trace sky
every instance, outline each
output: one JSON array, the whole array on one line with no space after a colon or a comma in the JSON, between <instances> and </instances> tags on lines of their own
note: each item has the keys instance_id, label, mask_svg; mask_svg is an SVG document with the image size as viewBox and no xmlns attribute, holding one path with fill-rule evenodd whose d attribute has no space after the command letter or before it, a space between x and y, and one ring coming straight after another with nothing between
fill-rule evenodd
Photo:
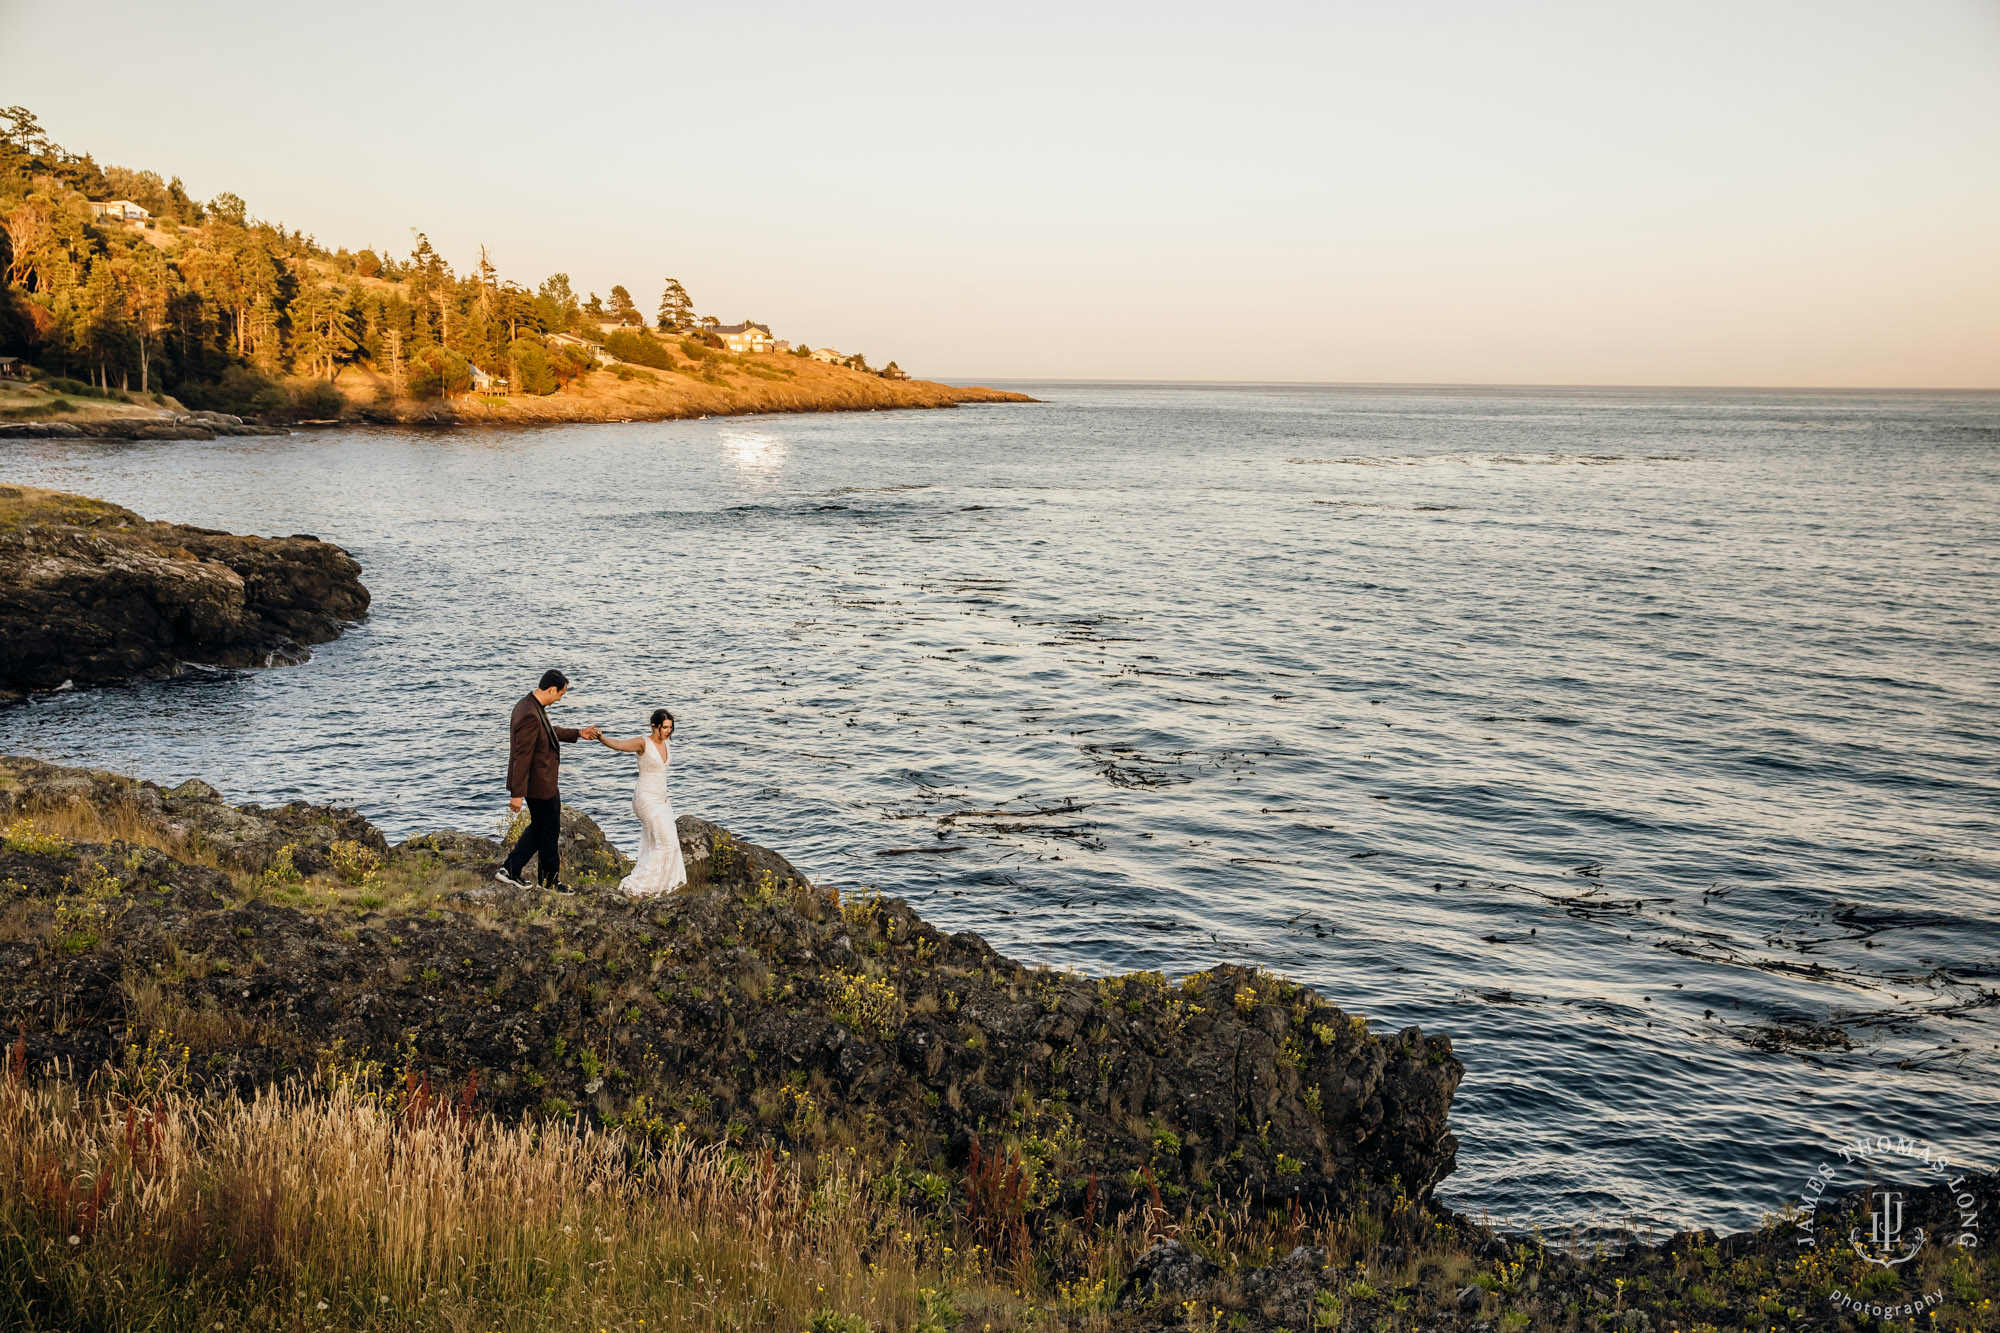
<instances>
[{"instance_id":1,"label":"sky","mask_svg":"<svg viewBox=\"0 0 2000 1333\"><path fill-rule=\"evenodd\" d=\"M560 270L583 292L623 283L649 312L667 276L683 280L701 312L943 378L2000 388L2000 0L1509 3L1271 3L743 4L305 4L0 0L0 102L28 105L58 142L107 162L181 176L197 198L233 190L254 213L338 246L407 252L420 228L461 271L487 246L503 275L531 285Z\"/></svg>"}]
</instances>

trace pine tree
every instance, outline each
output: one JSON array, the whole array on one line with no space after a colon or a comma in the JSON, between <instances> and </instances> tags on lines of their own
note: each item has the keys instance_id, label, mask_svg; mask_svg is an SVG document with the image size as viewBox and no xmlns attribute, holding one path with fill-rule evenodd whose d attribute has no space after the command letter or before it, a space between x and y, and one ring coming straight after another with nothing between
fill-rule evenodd
<instances>
[{"instance_id":1,"label":"pine tree","mask_svg":"<svg viewBox=\"0 0 2000 1333\"><path fill-rule=\"evenodd\" d=\"M481 312L490 318L492 314L492 298L498 281L496 268L491 264L486 246L482 244L480 248L480 258L476 279L478 286L478 296Z\"/></svg>"},{"instance_id":2,"label":"pine tree","mask_svg":"<svg viewBox=\"0 0 2000 1333\"><path fill-rule=\"evenodd\" d=\"M677 279L667 278L659 309L657 326L661 331L686 332L696 327L696 318L692 301L682 284Z\"/></svg>"},{"instance_id":3,"label":"pine tree","mask_svg":"<svg viewBox=\"0 0 2000 1333\"><path fill-rule=\"evenodd\" d=\"M611 304L609 318L627 325L643 327L644 322L628 290L623 285L616 285L611 290Z\"/></svg>"},{"instance_id":4,"label":"pine tree","mask_svg":"<svg viewBox=\"0 0 2000 1333\"><path fill-rule=\"evenodd\" d=\"M357 345L344 292L336 287L324 287L314 284L301 293L292 308L294 369L331 380L336 372L338 361L351 354Z\"/></svg>"},{"instance_id":5,"label":"pine tree","mask_svg":"<svg viewBox=\"0 0 2000 1333\"><path fill-rule=\"evenodd\" d=\"M134 249L126 271L126 284L137 342L142 394L150 391L150 366L175 288L172 271L158 249L151 245L141 244Z\"/></svg>"}]
</instances>

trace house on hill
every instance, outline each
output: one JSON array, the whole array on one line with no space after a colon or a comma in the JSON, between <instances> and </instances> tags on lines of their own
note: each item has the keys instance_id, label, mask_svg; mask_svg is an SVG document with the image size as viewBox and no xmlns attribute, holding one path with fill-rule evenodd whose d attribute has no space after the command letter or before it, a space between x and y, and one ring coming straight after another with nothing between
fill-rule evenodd
<instances>
[{"instance_id":1,"label":"house on hill","mask_svg":"<svg viewBox=\"0 0 2000 1333\"><path fill-rule=\"evenodd\" d=\"M604 346L573 334L560 333L547 335L546 339L548 343L576 349L585 353L599 365L612 365L617 359Z\"/></svg>"},{"instance_id":2,"label":"house on hill","mask_svg":"<svg viewBox=\"0 0 2000 1333\"><path fill-rule=\"evenodd\" d=\"M25 364L20 358L12 356L0 356L0 379L17 379L26 378Z\"/></svg>"},{"instance_id":3,"label":"house on hill","mask_svg":"<svg viewBox=\"0 0 2000 1333\"><path fill-rule=\"evenodd\" d=\"M713 326L706 331L721 339L727 350L733 353L756 352L767 352L773 350L775 344L769 326L747 321L739 324Z\"/></svg>"},{"instance_id":4,"label":"house on hill","mask_svg":"<svg viewBox=\"0 0 2000 1333\"><path fill-rule=\"evenodd\" d=\"M838 364L847 358L830 347L812 348L809 354L811 359L830 364Z\"/></svg>"},{"instance_id":5,"label":"house on hill","mask_svg":"<svg viewBox=\"0 0 2000 1333\"><path fill-rule=\"evenodd\" d=\"M90 202L93 222L109 219L125 222L148 222L152 216L149 210L127 199L101 202Z\"/></svg>"},{"instance_id":6,"label":"house on hill","mask_svg":"<svg viewBox=\"0 0 2000 1333\"><path fill-rule=\"evenodd\" d=\"M503 377L495 376L468 362L468 368L472 390L476 392L495 392L504 391L508 381Z\"/></svg>"}]
</instances>

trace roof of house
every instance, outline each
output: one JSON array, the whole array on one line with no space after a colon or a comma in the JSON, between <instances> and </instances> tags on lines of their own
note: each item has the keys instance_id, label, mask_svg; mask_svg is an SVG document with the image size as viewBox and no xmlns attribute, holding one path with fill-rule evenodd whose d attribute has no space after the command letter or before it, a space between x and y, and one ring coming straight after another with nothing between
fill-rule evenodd
<instances>
[{"instance_id":1,"label":"roof of house","mask_svg":"<svg viewBox=\"0 0 2000 1333\"><path fill-rule=\"evenodd\" d=\"M733 334L744 334L753 329L759 330L767 338L771 337L771 331L770 326L755 322L746 321L738 324L713 326L708 331L721 336L727 336Z\"/></svg>"}]
</instances>

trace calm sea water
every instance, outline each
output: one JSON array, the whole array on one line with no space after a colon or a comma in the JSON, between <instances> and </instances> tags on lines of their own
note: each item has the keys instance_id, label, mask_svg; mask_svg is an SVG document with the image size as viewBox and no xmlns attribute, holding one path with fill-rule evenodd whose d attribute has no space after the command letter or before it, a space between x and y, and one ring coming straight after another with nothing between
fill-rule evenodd
<instances>
[{"instance_id":1,"label":"calm sea water","mask_svg":"<svg viewBox=\"0 0 2000 1333\"><path fill-rule=\"evenodd\" d=\"M351 802L397 835L450 825L489 831L502 812L506 713L546 665L576 678L566 717L635 733L656 704L677 710L676 802L782 851L821 880L909 896L931 920L1048 964L1177 972L1250 959L1309 983L1380 1025L1448 1031L1469 1069L1453 1114L1465 1147L1445 1198L1511 1220L1747 1224L1782 1205L1831 1143L1866 1128L1908 1133L1987 1166L2000 1076L2000 628L2000 396L1026 385L1044 404L949 411L453 432L339 431L207 444L0 444L0 477L93 493L159 517L249 533L314 532L355 552L375 597L372 619L301 667L59 695L0 714L0 749L220 785L234 800ZM630 759L588 746L565 765L565 791L631 847ZM1807 1048L1773 1042L1774 1028L1815 1034Z\"/></svg>"}]
</instances>

